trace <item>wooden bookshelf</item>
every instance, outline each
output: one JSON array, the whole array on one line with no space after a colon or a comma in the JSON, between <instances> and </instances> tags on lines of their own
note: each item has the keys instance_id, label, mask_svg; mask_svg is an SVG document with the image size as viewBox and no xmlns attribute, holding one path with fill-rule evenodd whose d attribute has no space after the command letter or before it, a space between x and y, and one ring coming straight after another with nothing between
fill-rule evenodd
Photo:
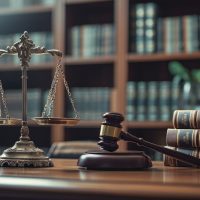
<instances>
[{"instance_id":1,"label":"wooden bookshelf","mask_svg":"<svg viewBox=\"0 0 200 200\"><path fill-rule=\"evenodd\" d=\"M113 64L114 63L116 59L114 55L113 57L112 55L110 56L97 56L89 58L81 57L83 58L76 58L68 56L65 59L66 66L67 65L78 65L93 64L111 64L109 63Z\"/></svg>"},{"instance_id":2,"label":"wooden bookshelf","mask_svg":"<svg viewBox=\"0 0 200 200\"><path fill-rule=\"evenodd\" d=\"M52 11L54 8L53 6L41 5L32 5L34 6L29 6L22 8L0 8L0 15L6 15L21 14L30 14L37 13L52 12Z\"/></svg>"},{"instance_id":3,"label":"wooden bookshelf","mask_svg":"<svg viewBox=\"0 0 200 200\"><path fill-rule=\"evenodd\" d=\"M126 122L126 125L128 128L135 129L133 128L138 129L162 129L173 128L172 122L165 121L161 122L163 121L146 121L138 122L140 121L137 121L133 122Z\"/></svg>"},{"instance_id":4,"label":"wooden bookshelf","mask_svg":"<svg viewBox=\"0 0 200 200\"><path fill-rule=\"evenodd\" d=\"M130 62L149 62L166 61L183 60L199 60L200 58L200 52L195 52L191 53L175 53L171 54L161 53L142 55L134 54L130 54L127 56L127 60Z\"/></svg>"},{"instance_id":5,"label":"wooden bookshelf","mask_svg":"<svg viewBox=\"0 0 200 200\"><path fill-rule=\"evenodd\" d=\"M8 15L9 19L13 16L27 16L33 24L35 15L39 19L43 18L46 20L37 20L37 24L29 27L27 22L22 22L16 30L21 32L25 29L30 29L27 31L49 31L53 33L54 43L54 47L64 52L64 58L63 63L70 86L75 87L96 87L106 86L112 89L111 100L111 107L109 111L119 112L125 115L126 111L127 93L126 94L127 82L140 80L145 81L154 81L155 75L157 73L158 80L171 81L172 77L170 76L166 65L171 61L177 61L191 63L197 68L198 63L200 59L200 51L189 53L185 52L173 53L172 54L161 52L149 54L136 54L130 50L130 8L138 3L144 3L147 1L141 0L60 0L51 6L46 6L42 5L26 7L19 9L0 8L0 14L5 20ZM83 26L87 24L112 24L115 28L115 50L113 54L107 55L98 55L87 57L79 56L74 58L71 54L70 49L71 42L70 37L71 28L75 26ZM197 0L184 0L181 4L178 0L179 9L172 8L173 1L152 0L146 2L155 2L161 7L160 14L161 17L170 17L196 14L200 14L200 12L194 7L198 7L199 3ZM138 121L124 123L124 129L143 129L150 134L152 129L157 129L158 131L172 127L172 123L167 121L145 121L140 122ZM62 83L59 83L56 97L56 106L55 115L62 117L66 116L66 92ZM70 130L68 131L64 128L60 126L51 127L51 141L55 142L64 140L66 134L70 134ZM78 126L79 131L82 128L95 128L99 129L101 121L97 120L82 120ZM55 69L55 62L50 63L44 63L33 65L30 69L42 70L51 70L53 76ZM16 66L8 63L4 64L0 64L0 73L4 71L12 71ZM10 28L6 27L2 32L3 34L8 33L14 33L15 27ZM170 8L169 13L166 13L165 8ZM154 68L149 65L153 63L156 67ZM83 71L85 66L87 66L87 71ZM86 73L90 79L86 80ZM148 68L145 75L145 67ZM187 6L190 2L190 8ZM0 19L0 25L3 23ZM97 76L101 73L101 77ZM124 144L122 148L126 148Z\"/></svg>"},{"instance_id":6,"label":"wooden bookshelf","mask_svg":"<svg viewBox=\"0 0 200 200\"><path fill-rule=\"evenodd\" d=\"M54 69L55 67L55 63L53 62L47 62L45 63L35 64L31 64L30 66L30 70L34 70L47 69ZM19 71L21 70L19 65L18 65L11 63L7 63L3 64L0 64L0 71Z\"/></svg>"}]
</instances>

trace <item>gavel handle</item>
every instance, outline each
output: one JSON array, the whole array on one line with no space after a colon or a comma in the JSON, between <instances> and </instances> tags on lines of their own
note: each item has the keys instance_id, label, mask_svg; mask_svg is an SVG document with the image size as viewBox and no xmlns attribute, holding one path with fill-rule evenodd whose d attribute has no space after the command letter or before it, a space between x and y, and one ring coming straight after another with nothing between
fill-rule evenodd
<instances>
[{"instance_id":1,"label":"gavel handle","mask_svg":"<svg viewBox=\"0 0 200 200\"><path fill-rule=\"evenodd\" d=\"M142 146L147 147L162 153L175 158L175 159L180 160L191 165L200 167L200 159L197 158L180 152L170 149L164 147L147 141L142 138L139 138L135 136L130 134L130 133L122 131L121 134L121 139L126 140L124 141L129 141L134 142Z\"/></svg>"}]
</instances>

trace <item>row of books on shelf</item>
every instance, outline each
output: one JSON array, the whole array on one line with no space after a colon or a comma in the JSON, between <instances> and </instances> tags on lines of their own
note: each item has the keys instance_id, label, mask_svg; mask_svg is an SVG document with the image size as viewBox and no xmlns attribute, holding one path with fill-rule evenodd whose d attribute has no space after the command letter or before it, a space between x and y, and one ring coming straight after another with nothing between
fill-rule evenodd
<instances>
[{"instance_id":1,"label":"row of books on shelf","mask_svg":"<svg viewBox=\"0 0 200 200\"><path fill-rule=\"evenodd\" d=\"M200 50L200 31L199 33L200 25L200 16L196 15L179 16L171 17L159 17L159 9L156 3L139 3L132 7L131 6L130 15L130 41L131 39L130 48L131 51L140 54L152 53L159 52L171 53L178 52L186 52L190 53Z\"/></svg>"},{"instance_id":2,"label":"row of books on shelf","mask_svg":"<svg viewBox=\"0 0 200 200\"><path fill-rule=\"evenodd\" d=\"M75 87L70 90L75 101L75 105L77 109L82 120L101 120L102 116L105 112L109 111L110 103L110 96L111 88L105 87L97 87L83 88ZM27 108L28 106L27 112L28 118L36 117L41 116L43 110L46 103L49 90L42 90L39 88L29 88L27 95ZM5 91L5 96L6 106L8 109L9 116L13 118L21 118L22 114L22 93L20 89L10 89ZM66 112L68 117L73 117L74 115L69 99L66 98L67 108ZM1 117L5 117L6 113L5 112L5 105L2 98L0 100L0 109Z\"/></svg>"},{"instance_id":3,"label":"row of books on shelf","mask_svg":"<svg viewBox=\"0 0 200 200\"><path fill-rule=\"evenodd\" d=\"M101 120L102 118L102 114L109 111L110 107L110 100L111 88L107 87L73 87L71 90L73 98L74 98L75 102L75 104L79 113L81 119L86 120ZM73 116L73 111L69 111L69 116ZM70 109L70 104L69 107Z\"/></svg>"},{"instance_id":4,"label":"row of books on shelf","mask_svg":"<svg viewBox=\"0 0 200 200\"><path fill-rule=\"evenodd\" d=\"M200 110L175 110L173 114L172 120L173 124L174 127L172 128L167 129L166 139L166 143L167 147L168 148L196 157L200 159ZM167 166L180 167L191 166L191 165L182 161L180 161L172 157L165 155L164 158L164 164Z\"/></svg>"},{"instance_id":5,"label":"row of books on shelf","mask_svg":"<svg viewBox=\"0 0 200 200\"><path fill-rule=\"evenodd\" d=\"M136 121L145 121L143 120L152 121L160 120L163 121L169 121L172 115L174 110L179 109L195 108L195 109L199 107L199 100L195 98L195 94L197 98L198 90L192 93L188 92L188 88L187 90L179 83L171 81L153 81L147 82L141 81L137 82L131 81L127 83L127 93L126 116L127 120L131 121L135 120Z\"/></svg>"},{"instance_id":6,"label":"row of books on shelf","mask_svg":"<svg viewBox=\"0 0 200 200\"><path fill-rule=\"evenodd\" d=\"M29 33L30 40L31 39L37 48L37 46L44 47L47 49L52 49L53 47L53 40L52 33L50 32L33 32ZM20 37L22 33L14 33L16 34L12 34L0 35L0 47L1 49L5 49L8 47L6 46L11 46L16 42L20 41ZM50 55L44 54L46 55L31 55L31 61L30 63L38 64L52 61L52 56ZM17 55L9 56L11 55L5 55L0 57L0 63L10 63L19 64L19 59Z\"/></svg>"},{"instance_id":7,"label":"row of books on shelf","mask_svg":"<svg viewBox=\"0 0 200 200\"><path fill-rule=\"evenodd\" d=\"M42 107L43 107L46 101L47 94L46 90L45 92L42 92L42 90L38 88L31 88L33 89L29 89L27 93L27 105L28 109L27 110L27 114L28 118L36 117L41 116ZM10 118L21 118L22 116L22 91L18 89L10 89L5 91L5 96L6 104ZM0 104L1 112L1 117L5 117L4 108L5 108L1 98Z\"/></svg>"},{"instance_id":8,"label":"row of books on shelf","mask_svg":"<svg viewBox=\"0 0 200 200\"><path fill-rule=\"evenodd\" d=\"M114 53L115 49L115 28L113 24L93 24L91 25L87 25L75 26L71 28L70 39L71 45L70 50L70 54L75 57L80 56L86 57L102 55L109 55Z\"/></svg>"},{"instance_id":9,"label":"row of books on shelf","mask_svg":"<svg viewBox=\"0 0 200 200\"><path fill-rule=\"evenodd\" d=\"M6 8L20 8L28 6L39 5L51 5L55 3L55 0L0 0L0 7L3 8L3 7Z\"/></svg>"}]
</instances>

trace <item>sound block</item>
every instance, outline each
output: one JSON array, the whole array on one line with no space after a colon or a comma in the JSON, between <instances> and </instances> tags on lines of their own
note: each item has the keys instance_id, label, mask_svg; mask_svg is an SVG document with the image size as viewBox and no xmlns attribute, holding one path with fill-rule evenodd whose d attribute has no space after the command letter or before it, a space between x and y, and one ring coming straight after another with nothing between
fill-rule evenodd
<instances>
[{"instance_id":1,"label":"sound block","mask_svg":"<svg viewBox=\"0 0 200 200\"><path fill-rule=\"evenodd\" d=\"M92 152L87 152L83 154L80 156L77 164L80 168L84 168L88 170L138 170L150 168L152 164L150 157L145 154L144 152L140 151L120 152L111 152L99 151L96 151Z\"/></svg>"}]
</instances>

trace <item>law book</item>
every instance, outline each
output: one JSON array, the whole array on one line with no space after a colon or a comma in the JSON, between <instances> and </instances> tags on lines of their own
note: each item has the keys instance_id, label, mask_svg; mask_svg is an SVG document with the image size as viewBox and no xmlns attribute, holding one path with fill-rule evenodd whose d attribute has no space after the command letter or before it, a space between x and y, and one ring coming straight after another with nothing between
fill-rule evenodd
<instances>
[{"instance_id":1,"label":"law book","mask_svg":"<svg viewBox=\"0 0 200 200\"><path fill-rule=\"evenodd\" d=\"M159 112L159 116L161 117L159 117L161 121L168 121L170 119L171 111L171 103L170 105L171 97L171 82L167 81L161 81L159 84L158 92L159 100L158 98Z\"/></svg>"},{"instance_id":2,"label":"law book","mask_svg":"<svg viewBox=\"0 0 200 200\"><path fill-rule=\"evenodd\" d=\"M129 16L130 14L129 19L129 42L130 40L129 46L130 52L136 52L136 8L135 6L131 6L130 9Z\"/></svg>"},{"instance_id":3,"label":"law book","mask_svg":"<svg viewBox=\"0 0 200 200\"><path fill-rule=\"evenodd\" d=\"M154 81L150 81L149 83L148 81L147 98L147 120L153 121L158 120L158 99L159 95L158 94L158 90L159 82Z\"/></svg>"},{"instance_id":4,"label":"law book","mask_svg":"<svg viewBox=\"0 0 200 200\"><path fill-rule=\"evenodd\" d=\"M178 167L192 167L192 165L190 165L174 158L170 156L166 155L164 155L163 158L164 164L165 166ZM190 155L200 159L200 149L198 148L196 148L186 149L173 147L167 146L166 147L179 152L184 153L188 155Z\"/></svg>"},{"instance_id":5,"label":"law book","mask_svg":"<svg viewBox=\"0 0 200 200\"><path fill-rule=\"evenodd\" d=\"M77 57L80 56L81 52L80 54L80 43L81 45L80 38L81 40L80 33L80 26L75 26L71 28L70 33L71 49L70 47L71 53L71 54L73 57Z\"/></svg>"},{"instance_id":6,"label":"law book","mask_svg":"<svg viewBox=\"0 0 200 200\"><path fill-rule=\"evenodd\" d=\"M181 105L180 101L181 103L181 93L182 91L180 82L174 81L172 81L171 84L171 112L172 114L174 110L176 110L180 109L182 105Z\"/></svg>"},{"instance_id":7,"label":"law book","mask_svg":"<svg viewBox=\"0 0 200 200\"><path fill-rule=\"evenodd\" d=\"M186 16L183 16L184 38L184 45L185 51L190 53L196 51L198 51L198 16L196 15L190 15Z\"/></svg>"},{"instance_id":8,"label":"law book","mask_svg":"<svg viewBox=\"0 0 200 200\"><path fill-rule=\"evenodd\" d=\"M174 43L175 47L175 52L182 52L184 48L183 45L183 22L182 22L183 20L181 16L177 16L179 17L174 17L175 25L174 23L175 29L175 39Z\"/></svg>"},{"instance_id":9,"label":"law book","mask_svg":"<svg viewBox=\"0 0 200 200\"><path fill-rule=\"evenodd\" d=\"M159 18L161 17L157 18L156 29L157 34L156 41L156 51L159 53L164 51L164 22L163 18Z\"/></svg>"},{"instance_id":10,"label":"law book","mask_svg":"<svg viewBox=\"0 0 200 200\"><path fill-rule=\"evenodd\" d=\"M136 94L137 96L136 91L136 82L130 81L127 83L126 94L127 92L126 97L127 97L126 112L126 118L128 121L132 121L136 119Z\"/></svg>"},{"instance_id":11,"label":"law book","mask_svg":"<svg viewBox=\"0 0 200 200\"><path fill-rule=\"evenodd\" d=\"M145 53L154 53L156 50L156 29L157 15L157 11L158 9L156 4L151 2L149 3L145 3L145 11L144 28L144 39Z\"/></svg>"},{"instance_id":12,"label":"law book","mask_svg":"<svg viewBox=\"0 0 200 200\"><path fill-rule=\"evenodd\" d=\"M135 53L142 54L146 53L145 52L144 39L145 38L144 31L145 26L144 22L145 18L145 4L136 4L135 7L135 34L134 32L135 38Z\"/></svg>"},{"instance_id":13,"label":"law book","mask_svg":"<svg viewBox=\"0 0 200 200\"><path fill-rule=\"evenodd\" d=\"M163 19L164 21L164 52L167 53L173 53L174 51L174 33L173 18L171 17L167 17Z\"/></svg>"},{"instance_id":14,"label":"law book","mask_svg":"<svg viewBox=\"0 0 200 200\"><path fill-rule=\"evenodd\" d=\"M200 127L200 110L175 110L173 114L173 116L172 120L174 128L179 129L199 129Z\"/></svg>"},{"instance_id":15,"label":"law book","mask_svg":"<svg viewBox=\"0 0 200 200\"><path fill-rule=\"evenodd\" d=\"M103 46L103 54L106 55L112 55L114 52L114 45L115 41L114 43L115 30L113 24L105 24L103 25L102 26L102 38L103 42L102 40ZM97 48L96 44L95 46L95 50ZM97 30L96 31L97 33Z\"/></svg>"},{"instance_id":16,"label":"law book","mask_svg":"<svg viewBox=\"0 0 200 200\"><path fill-rule=\"evenodd\" d=\"M195 148L200 147L200 130L198 129L167 129L166 140L166 142L168 146L184 148Z\"/></svg>"},{"instance_id":17,"label":"law book","mask_svg":"<svg viewBox=\"0 0 200 200\"><path fill-rule=\"evenodd\" d=\"M147 116L147 108L146 110L147 106L147 82L140 81L138 82L137 83L137 91L136 108L136 120L138 121L142 121L146 120Z\"/></svg>"}]
</instances>

